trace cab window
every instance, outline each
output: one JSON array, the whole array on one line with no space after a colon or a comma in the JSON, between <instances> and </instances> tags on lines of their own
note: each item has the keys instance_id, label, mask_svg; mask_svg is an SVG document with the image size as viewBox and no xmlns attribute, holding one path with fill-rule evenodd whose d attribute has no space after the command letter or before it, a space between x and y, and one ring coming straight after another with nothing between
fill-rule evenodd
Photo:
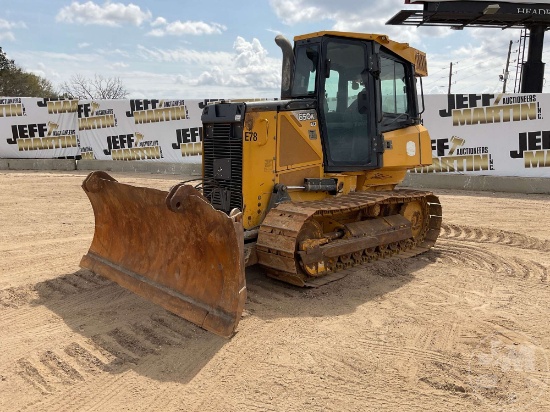
<instances>
[{"instance_id":1,"label":"cab window","mask_svg":"<svg viewBox=\"0 0 550 412\"><path fill-rule=\"evenodd\" d=\"M292 89L292 96L297 97L304 97L309 96L314 97L316 91L315 84L319 55L319 46L315 44L299 46L296 50L295 56L296 56L294 81Z\"/></svg>"}]
</instances>

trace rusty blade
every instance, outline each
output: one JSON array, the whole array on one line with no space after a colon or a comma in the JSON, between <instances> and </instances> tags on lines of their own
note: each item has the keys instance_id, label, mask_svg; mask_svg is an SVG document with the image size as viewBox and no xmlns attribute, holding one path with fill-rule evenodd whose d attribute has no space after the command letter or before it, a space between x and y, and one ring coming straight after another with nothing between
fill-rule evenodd
<instances>
[{"instance_id":1,"label":"rusty blade","mask_svg":"<svg viewBox=\"0 0 550 412\"><path fill-rule=\"evenodd\" d=\"M170 193L154 189L133 186L119 183L105 172L92 172L84 181L82 185L93 207L95 218L95 234L89 250L79 265L116 282L122 286L209 331L225 337L232 335L240 319L246 298L246 291L244 271L244 244L242 223L234 221L222 212L215 210L197 190L187 185L174 186Z\"/></svg>"}]
</instances>

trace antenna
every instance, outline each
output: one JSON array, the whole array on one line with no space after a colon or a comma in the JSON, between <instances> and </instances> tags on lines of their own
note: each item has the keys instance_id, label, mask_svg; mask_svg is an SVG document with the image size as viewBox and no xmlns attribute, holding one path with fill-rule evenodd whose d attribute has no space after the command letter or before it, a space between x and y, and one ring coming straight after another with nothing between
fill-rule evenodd
<instances>
[{"instance_id":1,"label":"antenna","mask_svg":"<svg viewBox=\"0 0 550 412\"><path fill-rule=\"evenodd\" d=\"M503 93L506 93L506 88L507 82L509 75L509 66L511 51L512 46L513 42L511 39L509 43L509 47L506 64L503 76Z\"/></svg>"}]
</instances>

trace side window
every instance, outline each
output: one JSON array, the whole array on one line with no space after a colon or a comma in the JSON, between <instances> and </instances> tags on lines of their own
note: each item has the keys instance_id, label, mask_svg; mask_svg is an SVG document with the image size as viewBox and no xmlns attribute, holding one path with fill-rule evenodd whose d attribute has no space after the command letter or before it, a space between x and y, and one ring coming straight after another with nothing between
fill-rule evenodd
<instances>
[{"instance_id":1,"label":"side window","mask_svg":"<svg viewBox=\"0 0 550 412\"><path fill-rule=\"evenodd\" d=\"M296 59L294 83L292 90L292 96L311 96L315 95L315 84L316 72L319 54L319 49L317 45L305 45L298 48L296 52Z\"/></svg>"},{"instance_id":2,"label":"side window","mask_svg":"<svg viewBox=\"0 0 550 412\"><path fill-rule=\"evenodd\" d=\"M405 67L402 63L391 58L381 56L381 82L382 108L383 112L390 114L399 114L408 112L406 77Z\"/></svg>"}]
</instances>

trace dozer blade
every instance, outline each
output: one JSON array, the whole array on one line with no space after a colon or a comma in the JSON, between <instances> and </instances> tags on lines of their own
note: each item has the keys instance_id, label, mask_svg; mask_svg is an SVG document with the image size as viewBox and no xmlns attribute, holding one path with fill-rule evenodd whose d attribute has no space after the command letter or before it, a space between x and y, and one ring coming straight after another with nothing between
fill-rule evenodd
<instances>
[{"instance_id":1,"label":"dozer blade","mask_svg":"<svg viewBox=\"0 0 550 412\"><path fill-rule=\"evenodd\" d=\"M80 266L99 274L205 329L225 337L232 335L240 319L246 298L243 253L244 244L242 223L213 208L199 191L188 185L176 185L169 192L119 183L105 172L92 172L84 181L82 185L93 207L95 218L95 234L88 253L82 258Z\"/></svg>"}]
</instances>

